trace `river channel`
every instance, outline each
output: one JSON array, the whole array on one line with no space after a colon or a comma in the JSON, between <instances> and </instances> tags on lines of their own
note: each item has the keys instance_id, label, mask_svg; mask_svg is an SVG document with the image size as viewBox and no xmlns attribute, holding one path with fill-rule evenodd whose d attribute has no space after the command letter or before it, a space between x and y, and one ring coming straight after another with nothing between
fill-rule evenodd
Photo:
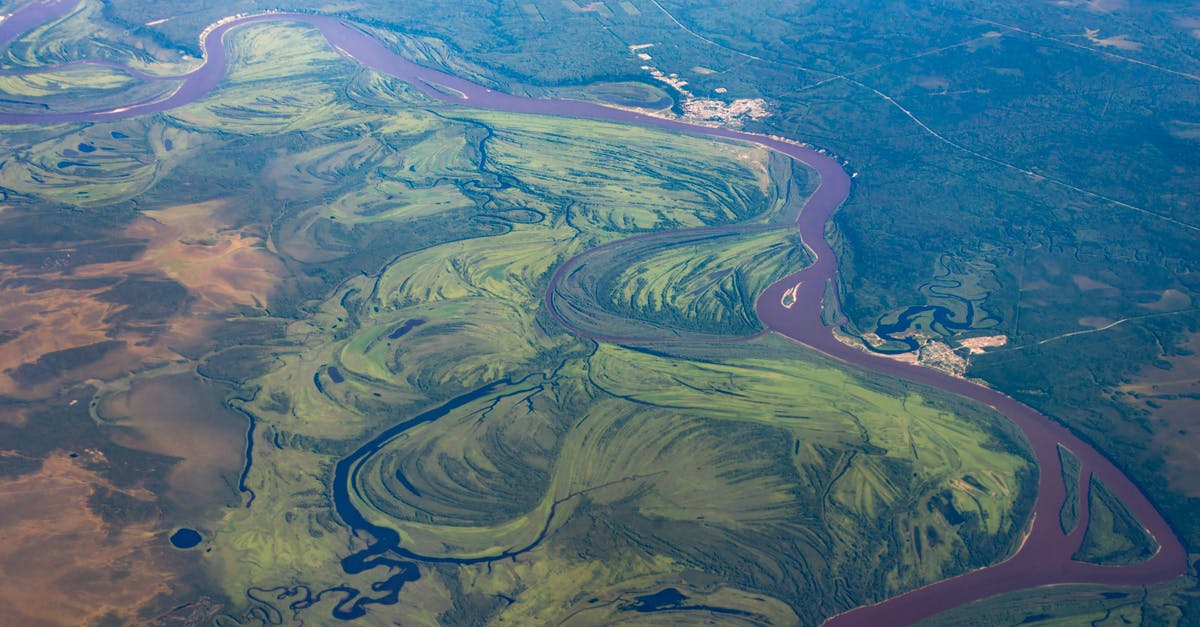
<instances>
[{"instance_id":1,"label":"river channel","mask_svg":"<svg viewBox=\"0 0 1200 627\"><path fill-rule=\"evenodd\" d=\"M843 362L874 372L951 392L993 407L1017 425L1030 443L1039 467L1038 492L1026 539L1014 555L1000 563L920 588L874 605L857 608L826 620L826 625L853 626L908 624L972 601L1007 592L1046 585L1074 583L1141 585L1170 579L1186 572L1186 552L1169 525L1138 487L1099 452L1054 421L1010 397L979 384L926 368L876 355L840 341L822 321L822 301L837 272L837 260L823 233L826 223L851 192L851 179L836 159L788 140L716 127L703 126L580 101L527 98L507 94L407 61L359 28L330 17L302 14L268 13L225 19L202 33L203 63L187 74L170 78L181 81L179 88L164 98L105 110L50 114L0 114L0 124L44 124L112 120L164 111L195 101L211 91L225 77L227 53L222 39L232 29L251 23L281 20L306 23L318 29L335 49L365 66L406 81L438 100L478 108L517 113L576 117L659 128L669 131L748 142L782 153L813 168L820 176L819 186L804 206L796 225L815 261L772 285L757 299L756 314L768 329ZM1093 475L1108 486L1158 542L1159 550L1148 560L1128 566L1103 566L1072 561L1087 526L1087 481ZM18 36L71 10L79 0L38 0L19 9L0 23L0 49ZM1062 533L1058 513L1066 494L1057 446L1071 450L1081 461L1078 525L1070 535ZM339 516L358 531L387 536L386 531L367 524L352 508L348 494L352 464L378 442L372 442L339 464L334 489ZM408 558L416 557L399 550L393 541L343 561L348 570L401 563L381 556L386 550ZM403 567L395 577L395 590L417 574Z\"/></svg>"}]
</instances>

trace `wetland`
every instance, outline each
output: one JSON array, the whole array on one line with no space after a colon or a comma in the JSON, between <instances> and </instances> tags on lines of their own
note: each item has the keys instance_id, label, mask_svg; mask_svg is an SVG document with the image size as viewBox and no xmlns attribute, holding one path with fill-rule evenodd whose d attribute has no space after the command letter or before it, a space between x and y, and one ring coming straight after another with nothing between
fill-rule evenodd
<instances>
[{"instance_id":1,"label":"wetland","mask_svg":"<svg viewBox=\"0 0 1200 627\"><path fill-rule=\"evenodd\" d=\"M101 431L80 441L108 441L141 464L161 463L152 487L132 471L120 487L155 511L122 524L175 525L170 544L211 547L184 557L204 566L203 609L216 624L384 618L395 608L420 621L616 619L624 612L699 612L747 622L873 624L881 615L912 622L983 597L1049 584L1150 584L1184 573L1186 555L1174 532L1134 482L1084 440L1009 396L943 373L874 356L838 339L821 319L838 266L825 226L853 189L841 162L793 141L586 102L510 95L409 61L359 26L315 14L259 14L224 20L202 34L203 58L168 97L106 109L34 114L0 112L28 146L3 179L30 201L20 210L33 217L53 199L110 216L109 232L129 237L126 250L54 257L75 236L78 251L109 250L63 230L4 259L11 286L73 307L99 323L66 341L48 326L39 345L16 336L29 360L5 375L38 386L1 423L29 440L41 393L85 375L105 381L88 405ZM911 315L927 311L949 332L975 320L969 301L964 323L947 308L911 308L878 334L888 340ZM1058 524L1068 493L1078 499L1073 531ZM202 399L153 418L172 397ZM186 451L158 434L190 430ZM80 344L96 327L123 339ZM95 473L121 470L86 449ZM1080 461L1075 475L1061 469L1062 448ZM43 21L74 3L45 4ZM64 152L84 166L39 158ZM54 171L55 191L38 189ZM182 192L196 204L170 205ZM289 63L270 61L285 46Z\"/></svg>"}]
</instances>

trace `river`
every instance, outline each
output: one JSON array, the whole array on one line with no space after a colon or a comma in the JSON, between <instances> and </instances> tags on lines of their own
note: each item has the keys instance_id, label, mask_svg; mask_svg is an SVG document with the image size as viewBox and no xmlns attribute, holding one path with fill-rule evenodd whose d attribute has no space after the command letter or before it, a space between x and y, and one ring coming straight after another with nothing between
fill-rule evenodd
<instances>
[{"instance_id":1,"label":"river","mask_svg":"<svg viewBox=\"0 0 1200 627\"><path fill-rule=\"evenodd\" d=\"M1020 402L990 388L934 370L872 354L839 341L821 319L822 304L827 282L837 274L837 260L824 235L825 224L850 193L851 179L836 159L784 139L716 127L702 126L587 102L530 98L501 93L451 75L413 64L354 26L329 17L297 14L269 13L227 19L206 30L202 36L203 64L178 78L182 85L166 98L105 110L52 114L0 114L0 123L29 124L110 120L164 111L195 101L211 91L225 77L227 52L222 39L232 29L250 23L280 20L306 23L317 28L335 49L363 65L405 81L440 101L505 112L576 117L653 127L670 131L749 142L780 152L816 170L821 183L803 208L796 226L815 259L811 265L773 284L757 300L756 311L761 322L770 330L853 366L961 395L997 409L1020 428L1033 449L1039 469L1038 492L1027 537L1016 553L1001 563L944 580L870 606L857 608L826 620L826 625L849 626L908 624L963 604L1005 592L1053 584L1086 583L1117 585L1142 585L1174 578L1186 571L1186 552L1174 532L1141 490L1104 456L1062 426ZM1071 561L1087 526L1087 480L1093 474L1105 483L1160 544L1158 552L1147 561L1127 566L1102 566ZM78 0L40 0L26 5L0 23L0 48L26 31L68 12ZM1080 519L1072 535L1062 534L1058 512L1066 495L1057 448L1061 443L1081 460ZM339 513L350 524L358 519L348 507L348 477L340 476L334 484ZM347 558L343 565L357 569L389 563L377 552ZM339 473L344 473L370 444L339 464ZM793 306L783 306L784 291L797 287ZM359 520L364 531L383 533ZM405 569L397 580L415 576Z\"/></svg>"}]
</instances>

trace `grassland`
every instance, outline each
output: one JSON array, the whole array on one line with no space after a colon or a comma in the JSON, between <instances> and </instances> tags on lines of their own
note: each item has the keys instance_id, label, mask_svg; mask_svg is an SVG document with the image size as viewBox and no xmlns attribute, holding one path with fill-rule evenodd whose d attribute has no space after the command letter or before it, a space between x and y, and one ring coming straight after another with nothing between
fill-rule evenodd
<instances>
[{"instance_id":1,"label":"grassland","mask_svg":"<svg viewBox=\"0 0 1200 627\"><path fill-rule=\"evenodd\" d=\"M1030 504L1033 467L1023 446L998 415L904 383L863 376L772 335L734 345L668 343L639 348L583 339L554 322L542 300L552 271L574 255L609 243L616 255L588 267L592 288L572 302L599 321L597 330L664 329L711 339L757 331L751 304L761 286L808 259L789 231L771 227L792 218L811 182L804 171L758 148L603 123L484 112L431 102L400 83L354 67L301 25L278 23L244 27L230 35L231 77L207 98L157 117L17 135L21 157L0 171L15 201L4 222L14 234L52 205L83 216L3 261L31 294L34 279L56 282L52 298L94 306L99 331L143 352L104 371L82 363L55 369L46 390L88 375L106 381L93 412L117 422L104 427L161 456L185 453L147 423L146 396L193 379L168 379L188 370L238 386L227 403L252 418L247 473L233 486L226 459L204 449L153 469L156 518L122 523L151 534L185 522L204 531L206 552L188 555L209 576L208 598L222 603L218 625L249 619L322 623L351 593L385 601L389 568L345 569L341 560L379 540L349 528L331 501L340 495L372 525L391 530L422 576L399 590L398 605L368 605L364 624L574 623L706 620L813 624L830 614L994 561L1012 549ZM117 259L62 261L75 274L45 271L45 261L68 240L81 252L120 235L130 240ZM51 162L53 155L86 141L106 148L89 175ZM145 292L119 288L133 277L178 295L173 308L149 310ZM210 494L169 473L172 466L214 475L231 484ZM391 434L358 460L344 484L334 484L336 464L384 432ZM687 598L655 614L640 613L668 588ZM36 337L91 347L97 338L68 336L47 325ZM730 237L696 238L679 229L733 226ZM203 494L196 508L173 507L170 496ZM58 343L30 363L52 371ZM198 443L227 440L230 433L199 430ZM387 430L422 415L432 418L392 433Z\"/></svg>"}]
</instances>

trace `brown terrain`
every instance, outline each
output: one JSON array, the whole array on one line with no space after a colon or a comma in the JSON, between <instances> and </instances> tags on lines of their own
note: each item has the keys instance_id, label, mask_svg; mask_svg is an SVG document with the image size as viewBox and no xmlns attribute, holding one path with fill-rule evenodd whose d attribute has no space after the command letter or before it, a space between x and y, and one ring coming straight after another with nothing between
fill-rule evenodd
<instances>
[{"instance_id":1,"label":"brown terrain","mask_svg":"<svg viewBox=\"0 0 1200 627\"><path fill-rule=\"evenodd\" d=\"M94 449L82 451L76 459L59 451L43 461L40 471L0 483L0 535L6 539L0 545L0 574L6 583L0 590L0 613L5 624L29 626L91 624L103 617L114 617L128 623L137 623L137 609L151 604L159 596L175 592L168 582L177 579L184 559L167 545L154 513L154 495L144 488L121 489L102 477L101 473L86 466L105 464L104 453ZM91 506L98 491L113 502L120 501L127 510L144 509L144 518L118 526L107 523Z\"/></svg>"},{"instance_id":2,"label":"brown terrain","mask_svg":"<svg viewBox=\"0 0 1200 627\"><path fill-rule=\"evenodd\" d=\"M1118 389L1123 400L1141 410L1148 410L1152 415L1152 437L1156 449L1164 451L1162 459L1170 461L1162 468L1171 489L1189 497L1200 497L1200 476L1194 470L1200 466L1200 334L1193 334L1183 348L1192 354L1163 357L1158 367L1143 368L1131 381Z\"/></svg>"},{"instance_id":3,"label":"brown terrain","mask_svg":"<svg viewBox=\"0 0 1200 627\"><path fill-rule=\"evenodd\" d=\"M264 236L249 229L233 229L222 218L227 206L217 201L148 212L126 227L122 240L129 250L143 249L129 259L91 263L75 263L72 258L97 254L87 248L102 246L97 242L76 242L69 246L46 246L22 250L23 265L0 264L0 331L6 341L0 344L0 363L15 364L0 373L0 394L21 398L38 398L54 392L76 367L86 366L91 376L108 380L149 364L180 360L175 347L199 344L215 319L239 306L260 307L285 271L278 259L266 249Z\"/></svg>"},{"instance_id":4,"label":"brown terrain","mask_svg":"<svg viewBox=\"0 0 1200 627\"><path fill-rule=\"evenodd\" d=\"M127 448L172 457L178 459L166 478L168 489L167 496L178 510L190 511L216 504L224 504L236 495L235 485L244 460L246 419L223 404L225 388L203 382L189 372L138 380L128 390L107 395L99 409L105 423L121 427L110 435L114 442Z\"/></svg>"},{"instance_id":5,"label":"brown terrain","mask_svg":"<svg viewBox=\"0 0 1200 627\"><path fill-rule=\"evenodd\" d=\"M207 202L145 212L121 226L78 237L44 238L34 245L12 235L0 260L0 391L0 543L0 623L17 625L146 624L192 624L206 620L221 607L214 599L196 599L197 560L205 545L187 552L173 549L166 538L179 521L201 528L215 506L237 504L236 484L245 448L246 418L225 406L226 389L195 376L196 360L211 348L206 336L225 321L240 319L244 310L262 308L287 270L267 248L264 234L252 227L238 228L233 203ZM23 219L7 211L3 221ZM6 232L24 233L10 222Z\"/></svg>"}]
</instances>

